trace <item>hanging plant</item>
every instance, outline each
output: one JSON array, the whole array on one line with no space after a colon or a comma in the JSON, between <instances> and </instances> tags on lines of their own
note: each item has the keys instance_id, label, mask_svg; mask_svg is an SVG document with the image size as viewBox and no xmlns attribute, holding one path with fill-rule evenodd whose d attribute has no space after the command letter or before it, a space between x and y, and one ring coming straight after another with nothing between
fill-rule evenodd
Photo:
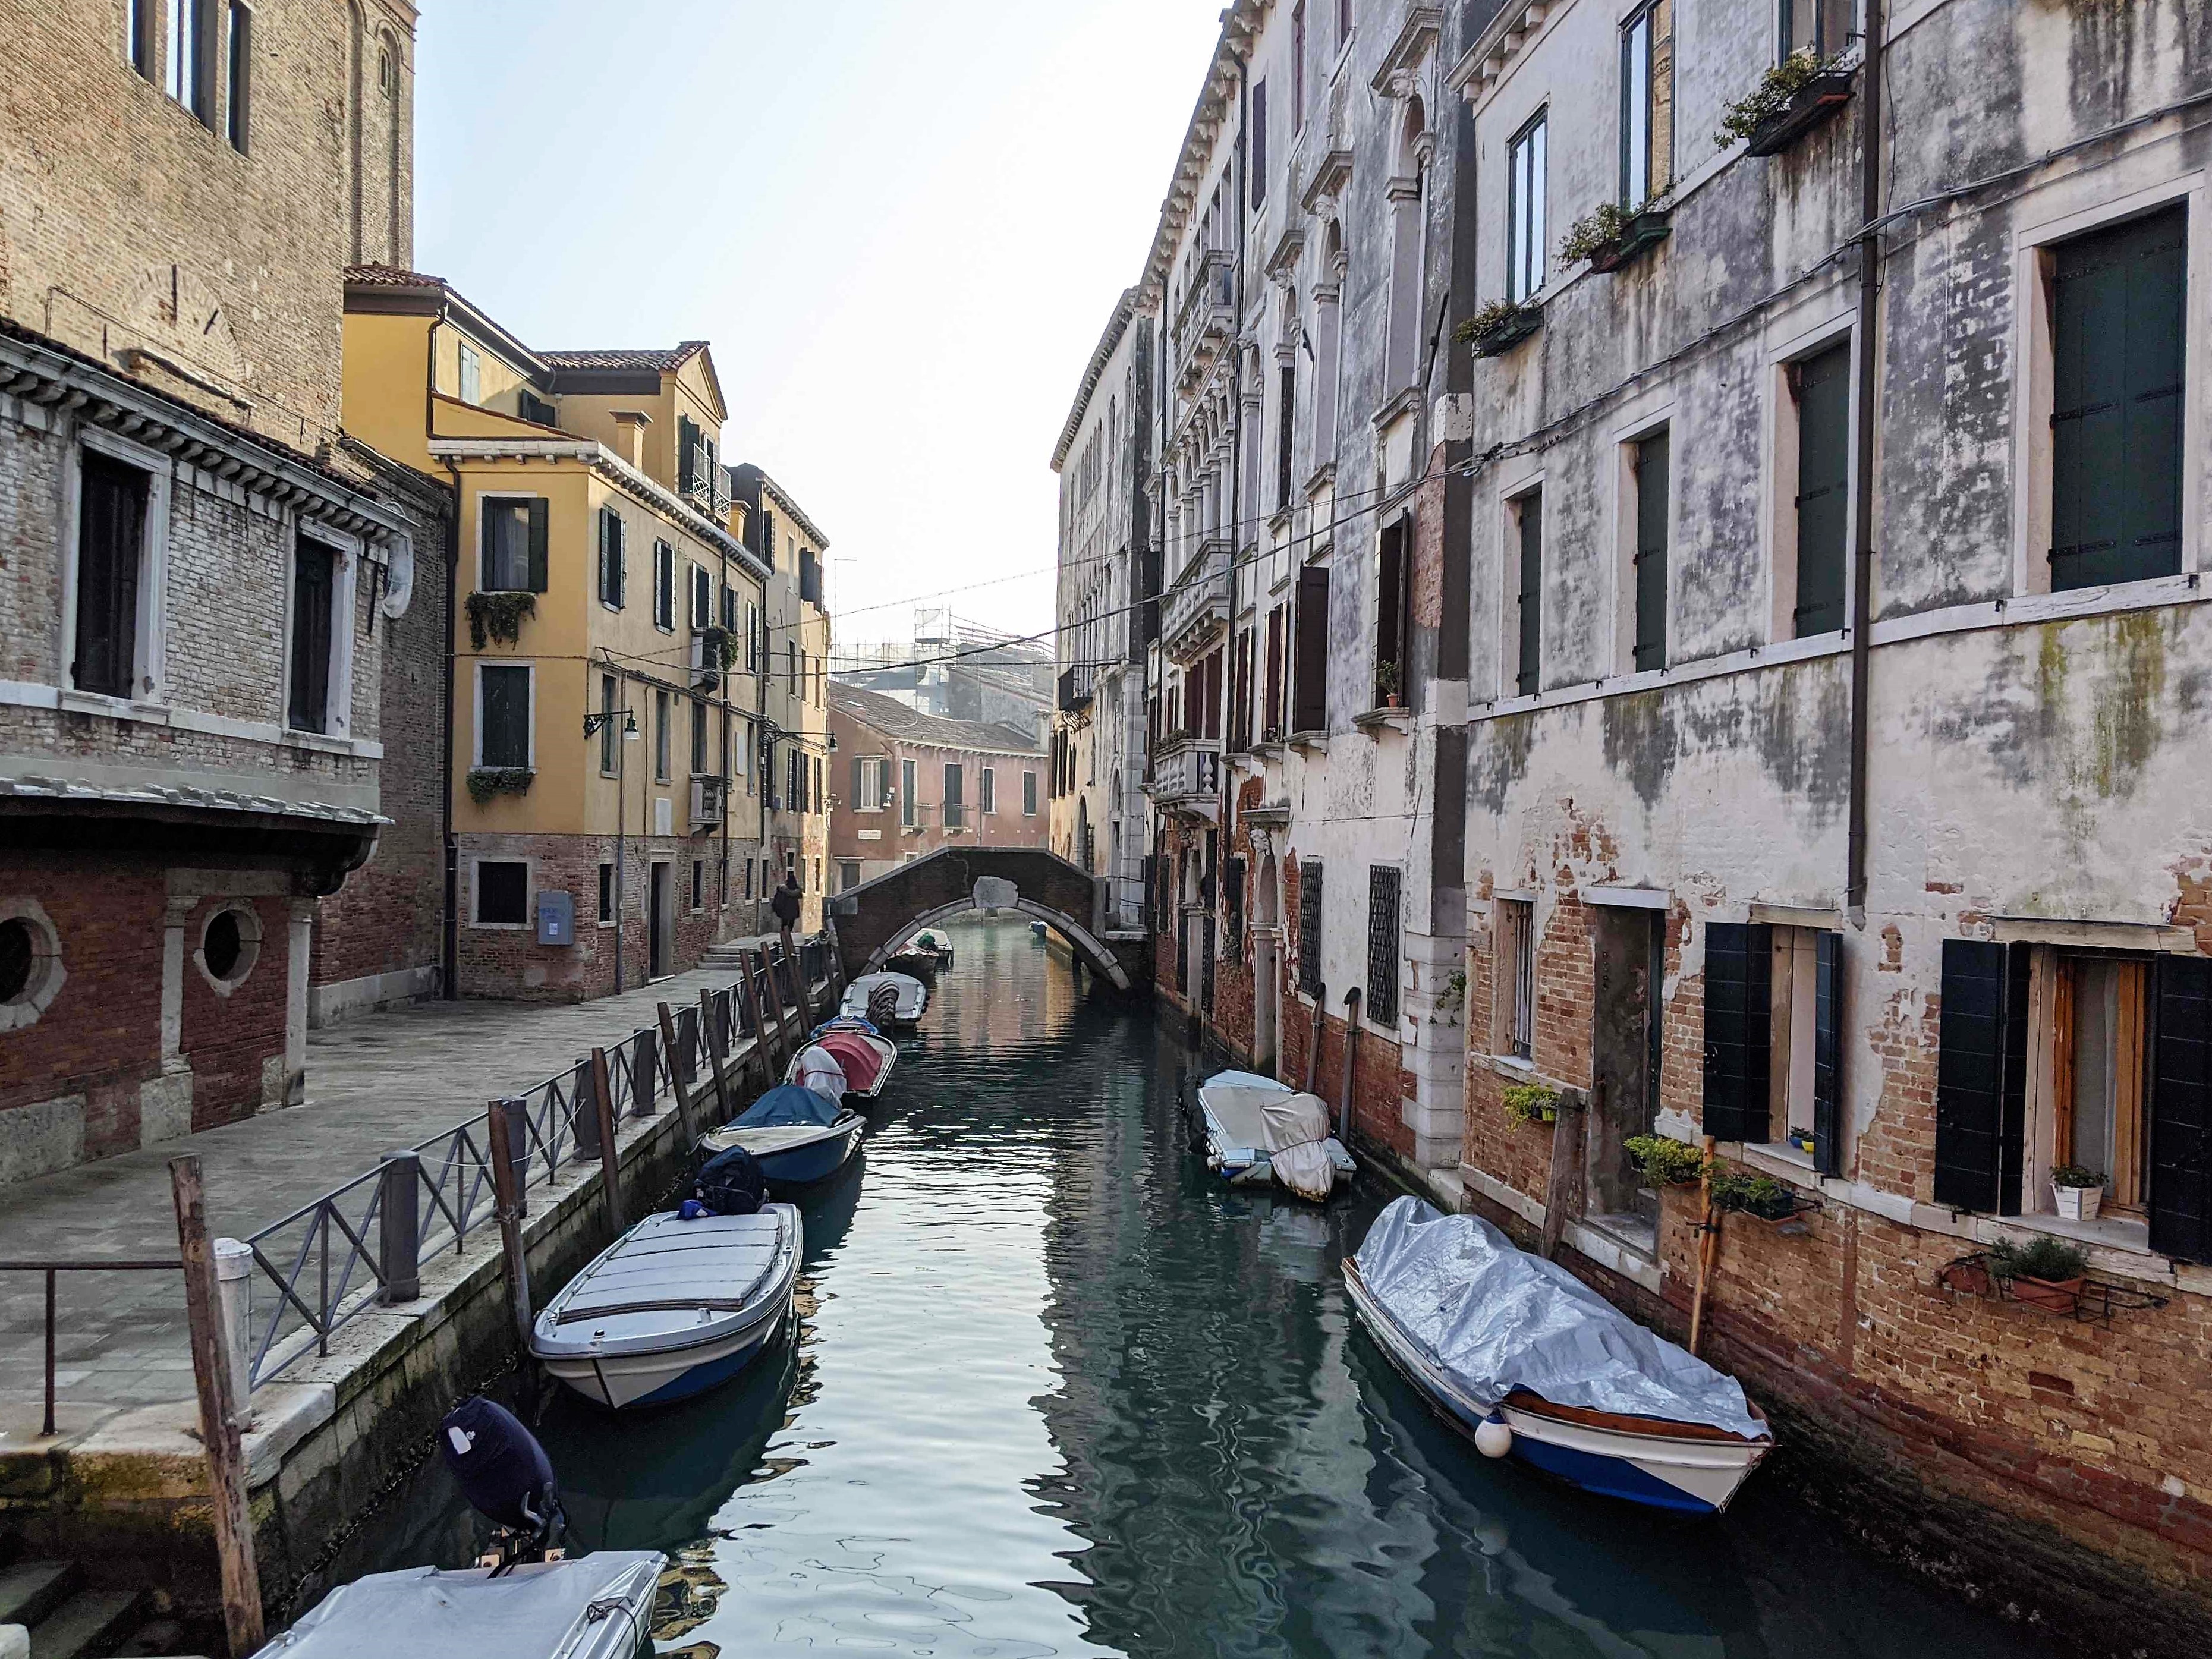
<instances>
[{"instance_id":1,"label":"hanging plant","mask_svg":"<svg viewBox=\"0 0 2212 1659\"><path fill-rule=\"evenodd\" d=\"M518 641L521 620L535 616L536 593L530 592L501 591L490 592L471 592L465 602L472 645L478 653L485 649L489 640L513 645Z\"/></svg>"},{"instance_id":2,"label":"hanging plant","mask_svg":"<svg viewBox=\"0 0 2212 1659\"><path fill-rule=\"evenodd\" d=\"M471 798L481 806L500 794L520 795L527 793L534 779L534 770L527 768L503 768L480 767L471 769L465 781Z\"/></svg>"},{"instance_id":3,"label":"hanging plant","mask_svg":"<svg viewBox=\"0 0 2212 1659\"><path fill-rule=\"evenodd\" d=\"M727 672L733 659L734 640L731 631L717 624L710 626L702 631L702 666L716 672Z\"/></svg>"},{"instance_id":4,"label":"hanging plant","mask_svg":"<svg viewBox=\"0 0 2212 1659\"><path fill-rule=\"evenodd\" d=\"M1578 263L1590 258L1598 249L1621 240L1634 216L1613 201L1605 201L1571 225L1559 248L1559 258L1563 265Z\"/></svg>"},{"instance_id":5,"label":"hanging plant","mask_svg":"<svg viewBox=\"0 0 2212 1659\"><path fill-rule=\"evenodd\" d=\"M1526 1125L1556 1121L1559 1100L1559 1091L1547 1085L1537 1084L1520 1084L1506 1086L1502 1095L1504 1107L1509 1117L1516 1124Z\"/></svg>"},{"instance_id":6,"label":"hanging plant","mask_svg":"<svg viewBox=\"0 0 2212 1659\"><path fill-rule=\"evenodd\" d=\"M1789 1186L1769 1176L1736 1170L1726 1170L1715 1172L1711 1183L1711 1200L1716 1210L1747 1213L1760 1219L1781 1220L1796 1213L1802 1206L1797 1193Z\"/></svg>"},{"instance_id":7,"label":"hanging plant","mask_svg":"<svg viewBox=\"0 0 2212 1659\"><path fill-rule=\"evenodd\" d=\"M1724 149L1737 142L1753 143L1766 126L1789 113L1798 94L1824 75L1837 70L1840 57L1823 58L1809 48L1800 48L1765 71L1757 86L1743 98L1725 105L1715 142Z\"/></svg>"},{"instance_id":8,"label":"hanging plant","mask_svg":"<svg viewBox=\"0 0 2212 1659\"><path fill-rule=\"evenodd\" d=\"M1498 300L1485 305L1453 331L1455 339L1471 346L1476 356L1495 356L1535 332L1541 325L1544 313L1540 304Z\"/></svg>"},{"instance_id":9,"label":"hanging plant","mask_svg":"<svg viewBox=\"0 0 2212 1659\"><path fill-rule=\"evenodd\" d=\"M1644 1180L1659 1186L1686 1186L1696 1184L1705 1174L1705 1158L1700 1149L1668 1136L1645 1135L1629 1138L1623 1142L1624 1150Z\"/></svg>"}]
</instances>

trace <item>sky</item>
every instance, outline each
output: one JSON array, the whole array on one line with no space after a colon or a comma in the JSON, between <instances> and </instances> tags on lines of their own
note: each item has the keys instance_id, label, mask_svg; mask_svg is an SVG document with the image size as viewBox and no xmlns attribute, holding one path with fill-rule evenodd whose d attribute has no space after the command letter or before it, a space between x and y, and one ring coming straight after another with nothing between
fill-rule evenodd
<instances>
[{"instance_id":1,"label":"sky","mask_svg":"<svg viewBox=\"0 0 2212 1659\"><path fill-rule=\"evenodd\" d=\"M647 347L708 338L730 410L722 455L762 465L829 538L830 599L840 641L908 639L916 599L1023 634L1050 626L1059 496L1049 459L1089 358L1121 289L1138 279L1218 26L1218 0L425 0L418 28L416 267L440 276L538 349Z\"/></svg>"}]
</instances>

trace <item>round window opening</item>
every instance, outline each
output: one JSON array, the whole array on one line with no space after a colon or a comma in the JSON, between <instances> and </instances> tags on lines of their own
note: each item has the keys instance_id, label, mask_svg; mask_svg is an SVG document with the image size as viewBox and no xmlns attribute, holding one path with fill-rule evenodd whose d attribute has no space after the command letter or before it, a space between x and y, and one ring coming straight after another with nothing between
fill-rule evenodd
<instances>
[{"instance_id":1,"label":"round window opening","mask_svg":"<svg viewBox=\"0 0 2212 1659\"><path fill-rule=\"evenodd\" d=\"M0 923L0 1005L17 1003L23 1000L32 988L33 973L39 956L38 942L27 919L13 916Z\"/></svg>"},{"instance_id":2,"label":"round window opening","mask_svg":"<svg viewBox=\"0 0 2212 1659\"><path fill-rule=\"evenodd\" d=\"M222 989L240 982L252 969L258 954L260 930L257 919L248 911L233 907L217 912L208 920L202 940L201 961L207 974Z\"/></svg>"}]
</instances>

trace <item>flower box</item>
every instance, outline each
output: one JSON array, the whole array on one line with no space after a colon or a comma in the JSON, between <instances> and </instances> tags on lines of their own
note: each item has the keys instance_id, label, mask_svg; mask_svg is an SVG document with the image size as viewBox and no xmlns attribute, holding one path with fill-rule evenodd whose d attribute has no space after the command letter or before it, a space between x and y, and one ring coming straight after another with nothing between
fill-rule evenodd
<instances>
[{"instance_id":1,"label":"flower box","mask_svg":"<svg viewBox=\"0 0 2212 1659\"><path fill-rule=\"evenodd\" d=\"M1747 138L1747 154L1765 157L1780 152L1834 115L1852 95L1853 71L1841 67L1820 70L1795 89L1779 108L1761 120Z\"/></svg>"},{"instance_id":2,"label":"flower box","mask_svg":"<svg viewBox=\"0 0 2212 1659\"><path fill-rule=\"evenodd\" d=\"M2017 1274L2006 1282L2009 1285L2013 1299L2028 1306L2069 1316L2076 1312L2087 1276L2077 1276L2063 1280L2049 1280Z\"/></svg>"},{"instance_id":3,"label":"flower box","mask_svg":"<svg viewBox=\"0 0 2212 1659\"><path fill-rule=\"evenodd\" d=\"M1619 235L1600 245L1587 255L1591 270L1606 274L1620 268L1665 240L1671 233L1671 209L1648 209L1633 216Z\"/></svg>"},{"instance_id":4,"label":"flower box","mask_svg":"<svg viewBox=\"0 0 2212 1659\"><path fill-rule=\"evenodd\" d=\"M1542 326L1543 311L1540 305L1525 303L1516 306L1497 305L1485 309L1461 328L1459 337L1468 344L1478 358L1497 357L1536 332Z\"/></svg>"}]
</instances>

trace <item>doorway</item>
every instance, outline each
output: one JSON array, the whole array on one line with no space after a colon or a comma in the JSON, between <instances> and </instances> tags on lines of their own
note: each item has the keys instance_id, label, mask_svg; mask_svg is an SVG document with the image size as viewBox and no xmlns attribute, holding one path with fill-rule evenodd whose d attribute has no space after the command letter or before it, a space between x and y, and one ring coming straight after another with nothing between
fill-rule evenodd
<instances>
[{"instance_id":1,"label":"doorway","mask_svg":"<svg viewBox=\"0 0 2212 1659\"><path fill-rule=\"evenodd\" d=\"M672 971L669 958L672 927L671 865L662 860L651 863L648 915L648 975L653 978L666 977Z\"/></svg>"},{"instance_id":2,"label":"doorway","mask_svg":"<svg viewBox=\"0 0 2212 1659\"><path fill-rule=\"evenodd\" d=\"M1589 911L1595 965L1592 1041L1593 1091L1589 1116L1587 1206L1589 1219L1645 1254L1656 1254L1659 1203L1658 1191L1644 1183L1624 1149L1628 1139L1652 1133L1657 1119L1659 1073L1656 994L1662 969L1663 913L1640 908L1596 905Z\"/></svg>"}]
</instances>

